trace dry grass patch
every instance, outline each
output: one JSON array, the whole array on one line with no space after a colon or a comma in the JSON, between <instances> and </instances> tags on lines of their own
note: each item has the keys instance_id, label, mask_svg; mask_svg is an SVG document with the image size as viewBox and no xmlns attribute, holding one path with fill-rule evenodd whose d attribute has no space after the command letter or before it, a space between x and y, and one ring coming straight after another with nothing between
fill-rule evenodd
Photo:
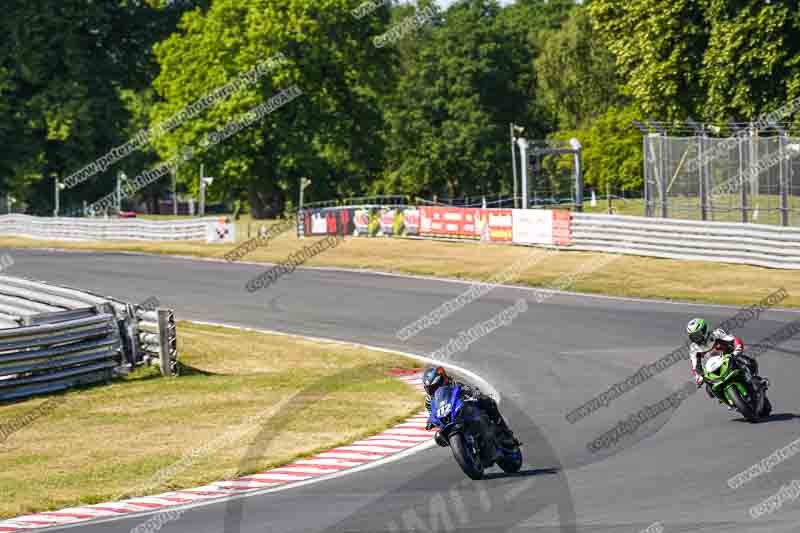
<instances>
[{"instance_id":1,"label":"dry grass patch","mask_svg":"<svg viewBox=\"0 0 800 533\"><path fill-rule=\"evenodd\" d=\"M419 368L419 363L399 356L333 343L312 342L290 337L179 323L179 351L187 374L175 379L160 378L155 369L143 369L112 384L73 391L60 397L58 407L0 442L0 518L185 488L266 469L382 430L422 408L422 395L385 373L392 368ZM49 400L35 399L0 407L0 424L17 418Z\"/></svg>"}]
</instances>

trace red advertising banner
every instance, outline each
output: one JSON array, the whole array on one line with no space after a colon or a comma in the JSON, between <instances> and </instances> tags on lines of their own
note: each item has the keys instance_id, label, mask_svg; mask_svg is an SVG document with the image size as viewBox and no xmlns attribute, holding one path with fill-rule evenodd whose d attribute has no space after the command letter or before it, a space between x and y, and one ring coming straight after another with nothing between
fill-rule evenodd
<instances>
[{"instance_id":1,"label":"red advertising banner","mask_svg":"<svg viewBox=\"0 0 800 533\"><path fill-rule=\"evenodd\" d=\"M571 244L571 214L569 211L559 210L553 210L553 224L552 228L553 236L553 244L559 246L566 246Z\"/></svg>"},{"instance_id":2,"label":"red advertising banner","mask_svg":"<svg viewBox=\"0 0 800 533\"><path fill-rule=\"evenodd\" d=\"M456 238L481 239L502 242L510 242L512 238L513 217L511 209L490 209L447 207L420 207L420 234L424 236L432 236Z\"/></svg>"},{"instance_id":3,"label":"red advertising banner","mask_svg":"<svg viewBox=\"0 0 800 533\"><path fill-rule=\"evenodd\" d=\"M464 228L464 214L462 208L439 207L420 207L420 235L458 238L463 236Z\"/></svg>"},{"instance_id":4,"label":"red advertising banner","mask_svg":"<svg viewBox=\"0 0 800 533\"><path fill-rule=\"evenodd\" d=\"M513 225L513 213L512 209L482 209L483 215L488 215L489 236L491 241L500 242L511 242L513 237L512 231Z\"/></svg>"},{"instance_id":5,"label":"red advertising banner","mask_svg":"<svg viewBox=\"0 0 800 533\"><path fill-rule=\"evenodd\" d=\"M463 239L478 239L502 242L510 242L512 238L513 218L511 209L482 209L467 207L420 207L420 235L435 237L447 237Z\"/></svg>"}]
</instances>

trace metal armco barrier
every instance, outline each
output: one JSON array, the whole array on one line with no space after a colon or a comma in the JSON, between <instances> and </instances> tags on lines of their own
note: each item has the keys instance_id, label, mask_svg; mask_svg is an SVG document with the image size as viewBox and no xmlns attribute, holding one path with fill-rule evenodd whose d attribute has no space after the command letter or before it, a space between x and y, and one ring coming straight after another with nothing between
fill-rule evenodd
<instances>
[{"instance_id":1,"label":"metal armco barrier","mask_svg":"<svg viewBox=\"0 0 800 533\"><path fill-rule=\"evenodd\" d=\"M209 217L190 220L160 221L137 219L48 218L43 218L26 215L2 215L0 219L0 235L17 236L39 239L68 240L135 240L140 241L207 240L207 227L218 221L220 217Z\"/></svg>"},{"instance_id":2,"label":"metal armco barrier","mask_svg":"<svg viewBox=\"0 0 800 533\"><path fill-rule=\"evenodd\" d=\"M0 331L0 400L7 400L66 389L73 386L111 380L112 370L121 364L121 344L114 314L103 313L87 317L4 330Z\"/></svg>"},{"instance_id":3,"label":"metal armco barrier","mask_svg":"<svg viewBox=\"0 0 800 533\"><path fill-rule=\"evenodd\" d=\"M726 262L786 269L800 269L800 228L795 228L750 224L713 222L627 216L600 215L573 213L571 229L573 245L569 249L590 251L615 252L676 259Z\"/></svg>"},{"instance_id":4,"label":"metal armco barrier","mask_svg":"<svg viewBox=\"0 0 800 533\"><path fill-rule=\"evenodd\" d=\"M83 291L11 276L0 276L0 401L13 400L30 396L58 391L81 385L106 382L143 364L159 364L163 375L176 375L178 370L177 351L177 335L173 312L167 309L145 312L131 304ZM152 335L146 332L152 324Z\"/></svg>"}]
</instances>

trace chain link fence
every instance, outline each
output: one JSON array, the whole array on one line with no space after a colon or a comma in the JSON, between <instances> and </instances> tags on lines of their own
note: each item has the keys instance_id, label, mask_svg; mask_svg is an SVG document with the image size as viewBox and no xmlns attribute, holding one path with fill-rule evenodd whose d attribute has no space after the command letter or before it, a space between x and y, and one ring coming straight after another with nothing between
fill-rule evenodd
<instances>
[{"instance_id":1,"label":"chain link fence","mask_svg":"<svg viewBox=\"0 0 800 533\"><path fill-rule=\"evenodd\" d=\"M725 138L712 138L705 135L678 137L652 133L644 137L644 169L645 173L644 204L645 216L731 222L746 222L790 226L800 226L800 138L783 135L761 136L758 129L744 129L734 136Z\"/></svg>"}]
</instances>

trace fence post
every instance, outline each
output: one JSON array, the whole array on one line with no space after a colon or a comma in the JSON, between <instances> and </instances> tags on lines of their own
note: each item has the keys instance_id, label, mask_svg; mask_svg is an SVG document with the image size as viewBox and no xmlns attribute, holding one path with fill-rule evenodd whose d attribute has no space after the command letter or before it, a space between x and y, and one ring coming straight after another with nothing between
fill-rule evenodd
<instances>
[{"instance_id":1,"label":"fence post","mask_svg":"<svg viewBox=\"0 0 800 533\"><path fill-rule=\"evenodd\" d=\"M781 133L779 137L779 155L780 159L779 170L779 186L781 218L781 226L789 226L789 182L788 177L790 173L790 162L785 159L784 155L786 140L785 134ZM784 165L786 165L786 171L784 171Z\"/></svg>"},{"instance_id":2,"label":"fence post","mask_svg":"<svg viewBox=\"0 0 800 533\"><path fill-rule=\"evenodd\" d=\"M747 194L746 189L747 181L744 170L743 149L743 142L737 142L738 149L739 171L741 214L741 223L748 223L747 208Z\"/></svg>"},{"instance_id":3,"label":"fence post","mask_svg":"<svg viewBox=\"0 0 800 533\"><path fill-rule=\"evenodd\" d=\"M652 217L652 211L650 190L650 186L652 174L651 164L648 163L648 156L650 153L649 134L645 134L643 137L643 157L644 171L643 182L644 214L645 217Z\"/></svg>"},{"instance_id":4,"label":"fence post","mask_svg":"<svg viewBox=\"0 0 800 533\"><path fill-rule=\"evenodd\" d=\"M705 146L704 145L705 130L703 125L701 130L701 134L696 135L697 148L698 188L700 196L701 220L708 220L708 196L710 192L707 189L707 184L704 171L705 166L704 161Z\"/></svg>"},{"instance_id":5,"label":"fence post","mask_svg":"<svg viewBox=\"0 0 800 533\"><path fill-rule=\"evenodd\" d=\"M657 163L659 167L658 179L659 191L661 199L661 218L668 218L667 187L664 164L665 166L664 147L665 149L666 137L662 134L658 136L660 140L659 145L659 157Z\"/></svg>"}]
</instances>

